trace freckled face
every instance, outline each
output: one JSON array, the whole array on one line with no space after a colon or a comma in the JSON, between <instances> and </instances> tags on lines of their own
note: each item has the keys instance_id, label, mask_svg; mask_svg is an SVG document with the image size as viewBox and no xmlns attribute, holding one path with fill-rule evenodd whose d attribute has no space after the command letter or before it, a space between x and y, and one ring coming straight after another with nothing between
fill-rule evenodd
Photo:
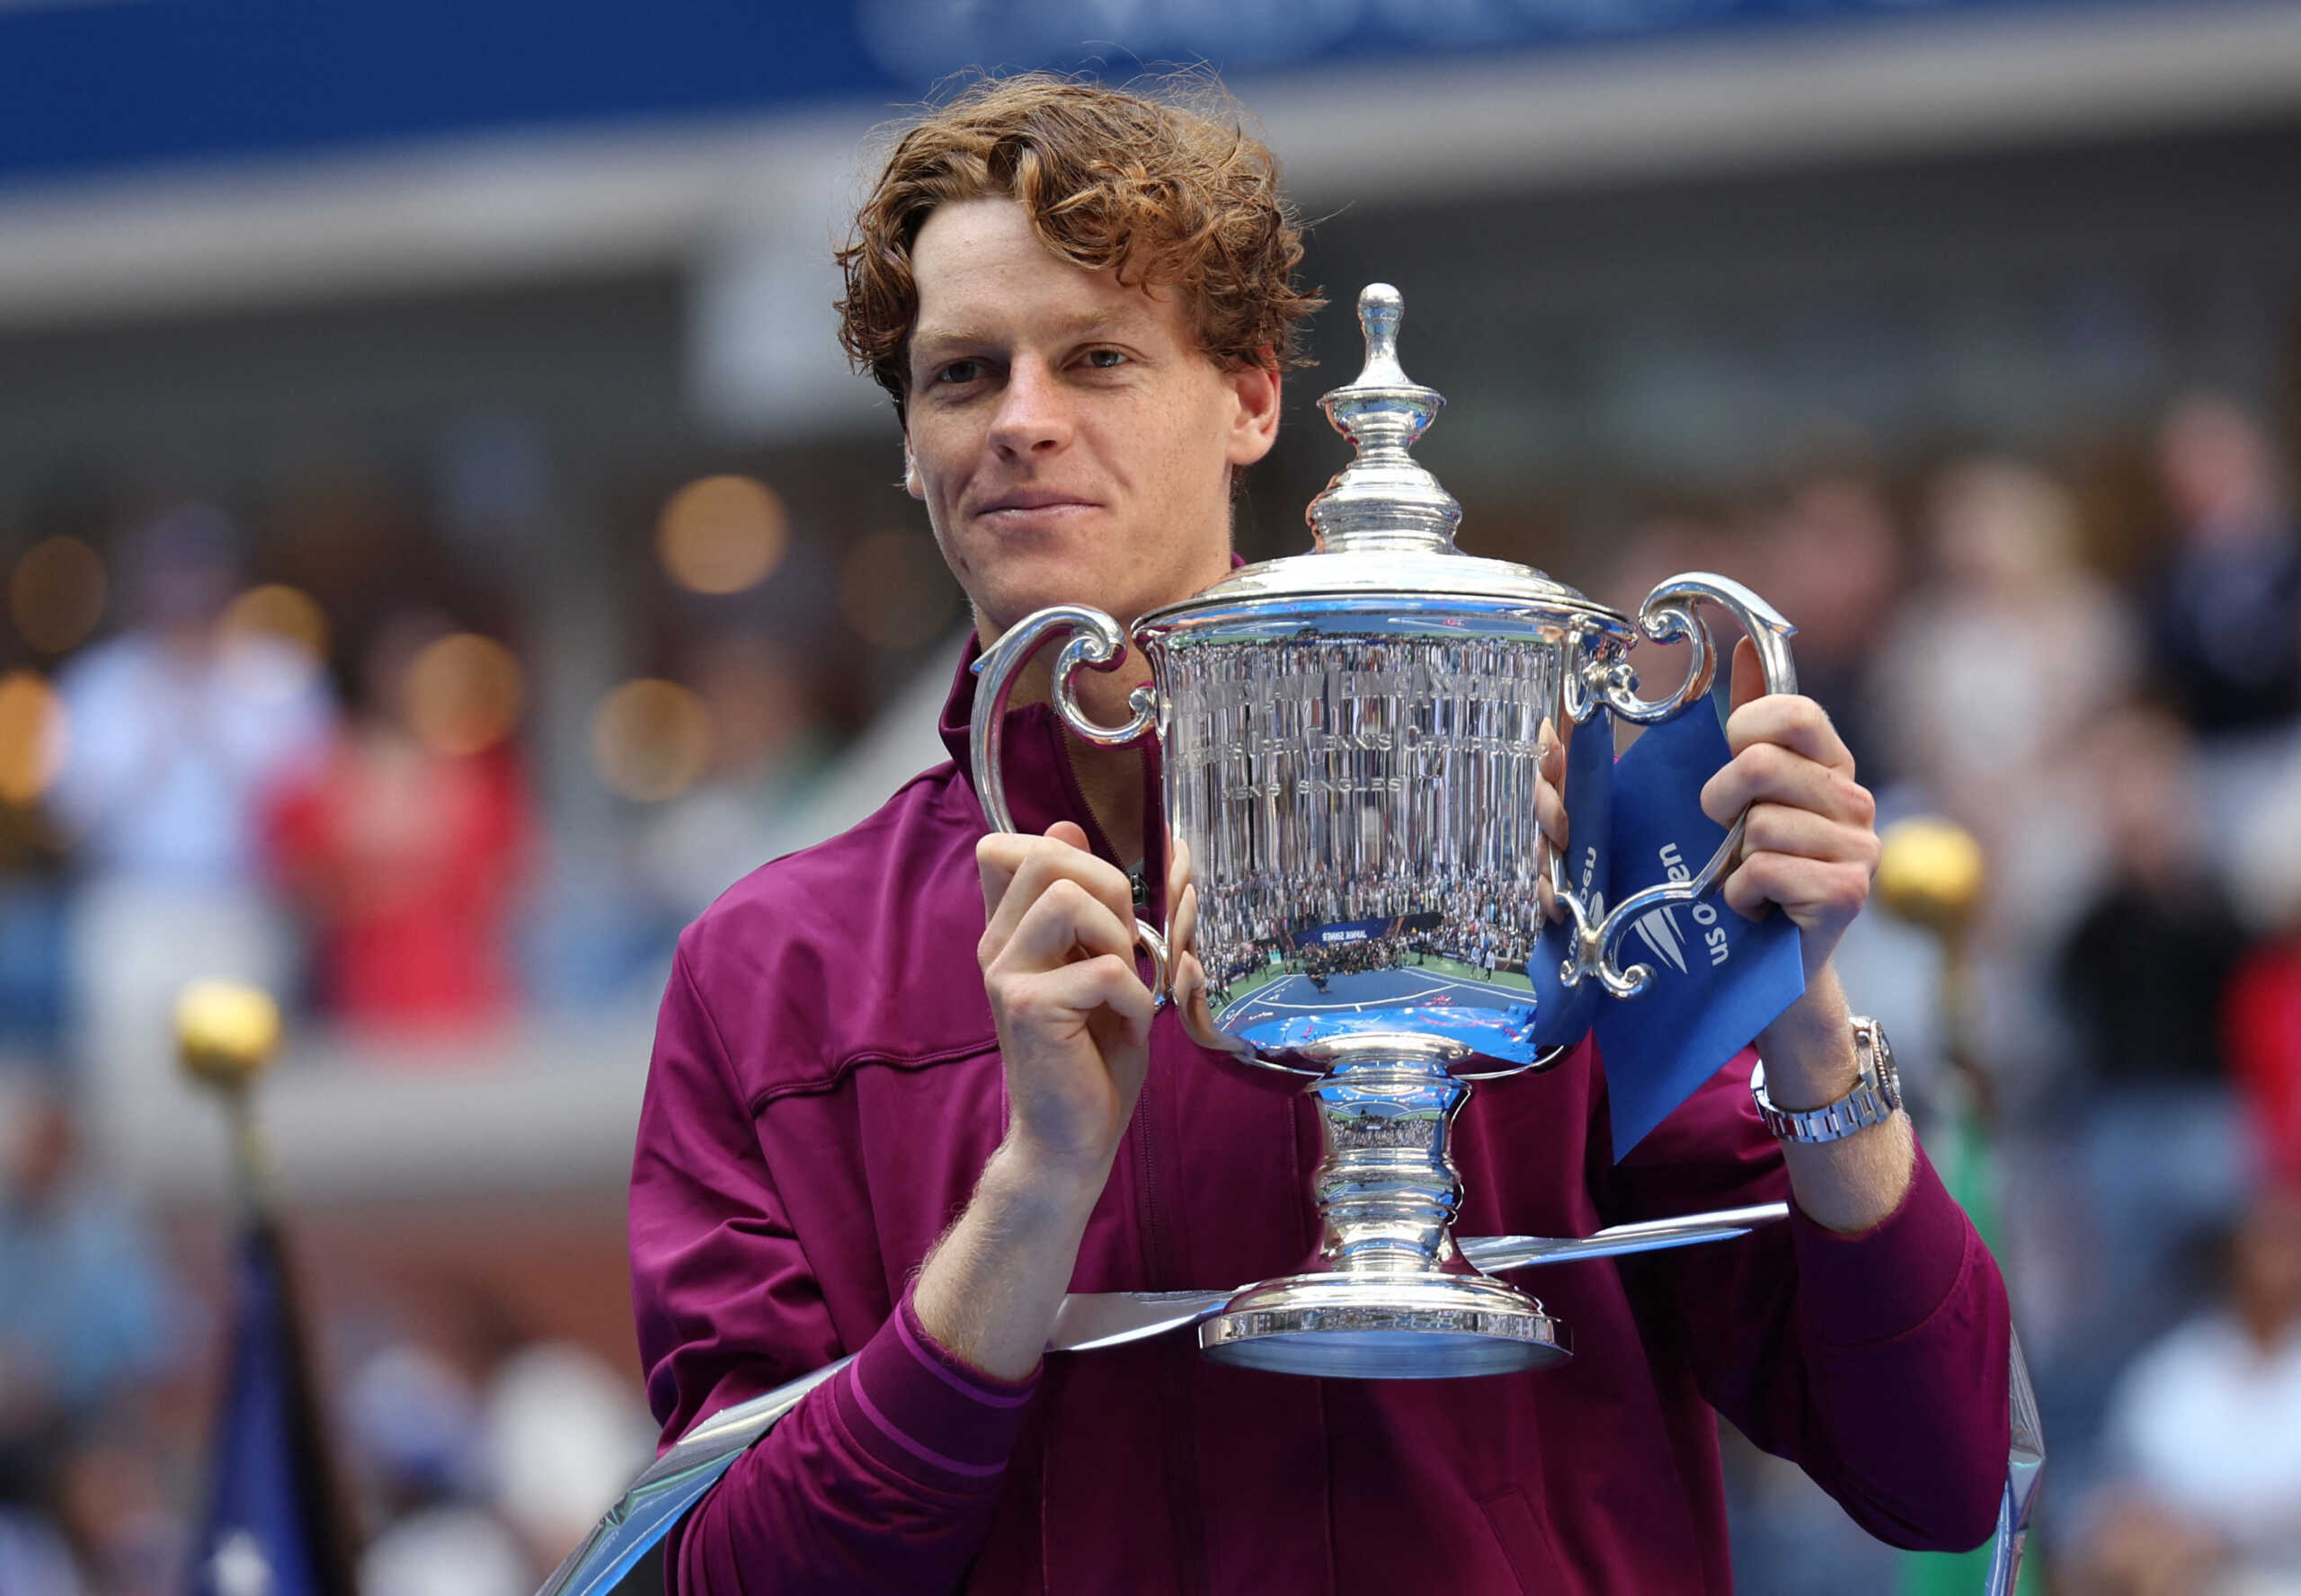
<instances>
[{"instance_id":1,"label":"freckled face","mask_svg":"<svg viewBox=\"0 0 2301 1596\"><path fill-rule=\"evenodd\" d=\"M1129 625L1143 611L1211 586L1229 570L1230 472L1266 454L1275 432L1278 380L1266 370L1224 371L1199 350L1177 297L1060 261L1037 240L1020 205L1000 197L941 205L922 226L911 252L920 309L911 344L906 434L908 490L924 501L942 552L973 603L985 643L1035 609L1062 602L1095 604Z\"/></svg>"}]
</instances>

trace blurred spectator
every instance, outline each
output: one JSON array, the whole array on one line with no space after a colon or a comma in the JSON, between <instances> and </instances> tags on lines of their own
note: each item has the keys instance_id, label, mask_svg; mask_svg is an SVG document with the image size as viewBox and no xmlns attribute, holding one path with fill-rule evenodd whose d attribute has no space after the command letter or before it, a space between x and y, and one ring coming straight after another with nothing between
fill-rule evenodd
<instances>
[{"instance_id":1,"label":"blurred spectator","mask_svg":"<svg viewBox=\"0 0 2301 1596\"><path fill-rule=\"evenodd\" d=\"M1854 758L1861 780L1875 785L1888 772L1866 687L1870 662L1886 630L1897 593L1902 563L1891 514L1868 476L1847 474L1813 477L1795 486L1768 528L1755 585L1799 628L1793 646L1800 691L1822 705Z\"/></svg>"},{"instance_id":2,"label":"blurred spectator","mask_svg":"<svg viewBox=\"0 0 2301 1596\"><path fill-rule=\"evenodd\" d=\"M656 1430L635 1388L595 1353L571 1342L533 1343L509 1357L493 1373L484 1399L484 1454L494 1503L524 1538L540 1569L555 1567L654 1456Z\"/></svg>"},{"instance_id":3,"label":"blurred spectator","mask_svg":"<svg viewBox=\"0 0 2301 1596\"><path fill-rule=\"evenodd\" d=\"M159 1136L167 1116L182 1104L168 1049L170 1006L187 980L218 976L283 988L292 969L293 945L260 880L260 812L269 791L319 757L334 723L333 701L316 658L271 635L218 625L239 582L243 548L239 528L218 508L193 502L164 512L129 540L121 567L131 627L80 655L58 677L67 749L49 798L81 871L68 958L76 1053L88 1077L96 1130L113 1158Z\"/></svg>"},{"instance_id":4,"label":"blurred spectator","mask_svg":"<svg viewBox=\"0 0 2301 1596\"><path fill-rule=\"evenodd\" d=\"M657 807L638 845L642 868L676 925L685 925L739 877L789 848L784 824L823 759L822 734L805 679L789 652L773 641L752 633L715 638L697 651L689 673L707 715L711 746L709 770L702 781Z\"/></svg>"},{"instance_id":5,"label":"blurred spectator","mask_svg":"<svg viewBox=\"0 0 2301 1596\"><path fill-rule=\"evenodd\" d=\"M2094 1516L2101 1525L2074 1582L2080 1592L2245 1593L2301 1592L2301 1197L2274 1191L2252 1204L2228 1248L2225 1305L2189 1322L2135 1361L2111 1400L2108 1431L2118 1483Z\"/></svg>"},{"instance_id":6,"label":"blurred spectator","mask_svg":"<svg viewBox=\"0 0 2301 1596\"><path fill-rule=\"evenodd\" d=\"M2285 727L2301 712L2301 544L2274 452L2255 417L2225 396L2198 394L2174 405L2163 424L2157 444L2158 466L2172 519L2172 544L2164 566L2151 585L2156 665L2190 723L2207 735Z\"/></svg>"},{"instance_id":7,"label":"blurred spectator","mask_svg":"<svg viewBox=\"0 0 2301 1596\"><path fill-rule=\"evenodd\" d=\"M63 1460L59 1517L71 1544L77 1548L92 1596L178 1596L193 1534L180 1494L184 1477L182 1457L171 1457L155 1432L164 1428L150 1413L118 1407L99 1425L76 1434Z\"/></svg>"},{"instance_id":8,"label":"blurred spectator","mask_svg":"<svg viewBox=\"0 0 2301 1596\"><path fill-rule=\"evenodd\" d=\"M1896 766L1923 782L1934 803L1977 832L1994 866L1993 913L2000 931L2024 940L2066 922L2090 874L2092 856L2070 815L2084 813L2089 794L2073 782L2063 760L2076 739L2123 695L2133 675L2135 650L2127 616L2111 590L2080 563L2074 500L2060 483L2031 466L1989 457L1951 466L1932 485L1926 530L1933 581L1909 606L1882 652L1877 678L1885 732L1897 744Z\"/></svg>"},{"instance_id":9,"label":"blurred spectator","mask_svg":"<svg viewBox=\"0 0 2301 1596\"><path fill-rule=\"evenodd\" d=\"M514 996L508 927L533 828L526 784L502 723L479 724L453 706L465 691L451 680L462 652L490 661L499 645L456 637L438 617L411 613L382 626L365 662L366 711L307 777L280 792L271 819L279 873L315 926L321 994L328 1009L349 1023L382 1031L451 1031L493 1021L506 1013ZM426 693L448 696L444 707L424 703Z\"/></svg>"},{"instance_id":10,"label":"blurred spectator","mask_svg":"<svg viewBox=\"0 0 2301 1596\"><path fill-rule=\"evenodd\" d=\"M0 1591L13 1596L80 1596L84 1589L69 1551L55 1530L40 1519L0 1505Z\"/></svg>"},{"instance_id":11,"label":"blurred spectator","mask_svg":"<svg viewBox=\"0 0 2301 1596\"><path fill-rule=\"evenodd\" d=\"M59 680L69 738L52 797L84 870L93 875L202 887L238 888L252 879L260 856L258 810L268 789L322 749L335 717L318 660L268 634L218 626L239 585L244 545L238 527L218 508L194 502L163 513L129 540L123 575L136 625L75 659Z\"/></svg>"},{"instance_id":12,"label":"blurred spectator","mask_svg":"<svg viewBox=\"0 0 2301 1596\"><path fill-rule=\"evenodd\" d=\"M2060 947L2054 976L2075 1028L2082 1069L2094 1081L2116 1087L2174 1083L2220 1087L2226 1079L2219 1021L2225 986L2246 944L2246 936L2221 884L2204 865L2193 742L2182 726L2163 712L2136 705L2115 713L2085 741L2091 784L2099 795L2110 873Z\"/></svg>"},{"instance_id":13,"label":"blurred spectator","mask_svg":"<svg viewBox=\"0 0 2301 1596\"><path fill-rule=\"evenodd\" d=\"M91 1178L79 1159L71 1113L51 1081L31 1076L0 1077L0 1502L71 1513L69 1467L77 1438L166 1365L177 1337L172 1291L144 1228L114 1193ZM0 1591L44 1589L0 1583Z\"/></svg>"},{"instance_id":14,"label":"blurred spectator","mask_svg":"<svg viewBox=\"0 0 2301 1596\"><path fill-rule=\"evenodd\" d=\"M542 1575L516 1534L484 1500L478 1398L458 1371L436 1354L411 1343L396 1343L367 1361L351 1382L347 1407L351 1432L376 1481L384 1523L361 1556L360 1584L366 1596L527 1596Z\"/></svg>"},{"instance_id":15,"label":"blurred spectator","mask_svg":"<svg viewBox=\"0 0 2301 1596\"><path fill-rule=\"evenodd\" d=\"M2301 1189L2301 804L2289 802L2263 811L2241 842L2248 864L2242 898L2253 922L2266 933L2235 975L2228 991L2225 1032L2249 1128L2271 1179Z\"/></svg>"},{"instance_id":16,"label":"blurred spectator","mask_svg":"<svg viewBox=\"0 0 2301 1596\"><path fill-rule=\"evenodd\" d=\"M2091 1210L2100 1235L2092 1254L2101 1266L2092 1353L2120 1356L2167 1322L2162 1285L2179 1246L2205 1228L2225 1225L2242 1204L2252 1173L2222 1045L2222 1007L2246 939L2223 889L2202 860L2193 740L2164 711L2135 705L2114 713L2084 741L2083 767L2099 801L2109 873L2058 949L2052 977L2077 1042L2072 1060L2078 1081L2095 1089L2083 1129Z\"/></svg>"}]
</instances>

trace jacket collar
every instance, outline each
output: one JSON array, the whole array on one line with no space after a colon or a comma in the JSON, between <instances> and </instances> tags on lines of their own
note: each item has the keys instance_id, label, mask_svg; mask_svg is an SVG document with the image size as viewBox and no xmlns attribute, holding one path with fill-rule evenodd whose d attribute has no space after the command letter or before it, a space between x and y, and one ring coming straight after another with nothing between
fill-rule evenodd
<instances>
[{"instance_id":1,"label":"jacket collar","mask_svg":"<svg viewBox=\"0 0 2301 1596\"><path fill-rule=\"evenodd\" d=\"M1038 834L1061 819L1080 823L1106 857L1112 853L1079 789L1060 723L1049 704L1009 704L1002 729L1005 794L1018 830ZM972 669L982 652L979 638L971 630L962 651L951 688L938 719L938 732L954 762L980 803L978 776L970 758L970 724L980 681Z\"/></svg>"}]
</instances>

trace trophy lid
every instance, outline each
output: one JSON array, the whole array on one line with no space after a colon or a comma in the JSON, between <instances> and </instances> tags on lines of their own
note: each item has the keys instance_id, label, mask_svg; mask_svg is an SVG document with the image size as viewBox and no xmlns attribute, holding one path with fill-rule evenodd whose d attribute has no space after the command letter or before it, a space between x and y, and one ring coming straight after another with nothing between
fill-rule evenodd
<instances>
[{"instance_id":1,"label":"trophy lid","mask_svg":"<svg viewBox=\"0 0 2301 1596\"><path fill-rule=\"evenodd\" d=\"M1191 627L1194 618L1281 607L1300 609L1302 601L1330 598L1353 603L1390 595L1415 599L1418 607L1449 598L1576 615L1621 627L1627 619L1532 567L1466 554L1453 542L1461 507L1410 451L1445 404L1442 395L1408 378L1397 358L1404 301L1397 288L1380 282L1368 285L1359 296L1358 313L1366 350L1364 367L1355 382L1324 395L1319 403L1334 427L1354 443L1356 456L1313 501L1306 515L1313 533L1313 551L1246 566L1204 592L1146 614L1141 624L1160 629Z\"/></svg>"}]
</instances>

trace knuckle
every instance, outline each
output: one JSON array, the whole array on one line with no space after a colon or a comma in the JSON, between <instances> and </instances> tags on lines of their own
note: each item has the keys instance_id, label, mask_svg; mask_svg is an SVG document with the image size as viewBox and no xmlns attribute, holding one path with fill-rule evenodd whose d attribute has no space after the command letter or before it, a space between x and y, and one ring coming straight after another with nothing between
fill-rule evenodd
<instances>
[{"instance_id":1,"label":"knuckle","mask_svg":"<svg viewBox=\"0 0 2301 1596\"><path fill-rule=\"evenodd\" d=\"M1865 827L1874 826L1877 809L1874 794L1866 787L1852 779L1850 772L1844 779L1848 809L1858 823Z\"/></svg>"},{"instance_id":2,"label":"knuckle","mask_svg":"<svg viewBox=\"0 0 2301 1596\"><path fill-rule=\"evenodd\" d=\"M1753 774L1764 784L1770 785L1785 776L1790 769L1794 757L1790 750L1775 740L1754 741L1742 756Z\"/></svg>"},{"instance_id":3,"label":"knuckle","mask_svg":"<svg viewBox=\"0 0 2301 1596\"><path fill-rule=\"evenodd\" d=\"M1752 855L1783 850L1790 845L1793 828L1791 812L1778 803L1759 802L1749 809L1745 833L1747 848Z\"/></svg>"}]
</instances>

